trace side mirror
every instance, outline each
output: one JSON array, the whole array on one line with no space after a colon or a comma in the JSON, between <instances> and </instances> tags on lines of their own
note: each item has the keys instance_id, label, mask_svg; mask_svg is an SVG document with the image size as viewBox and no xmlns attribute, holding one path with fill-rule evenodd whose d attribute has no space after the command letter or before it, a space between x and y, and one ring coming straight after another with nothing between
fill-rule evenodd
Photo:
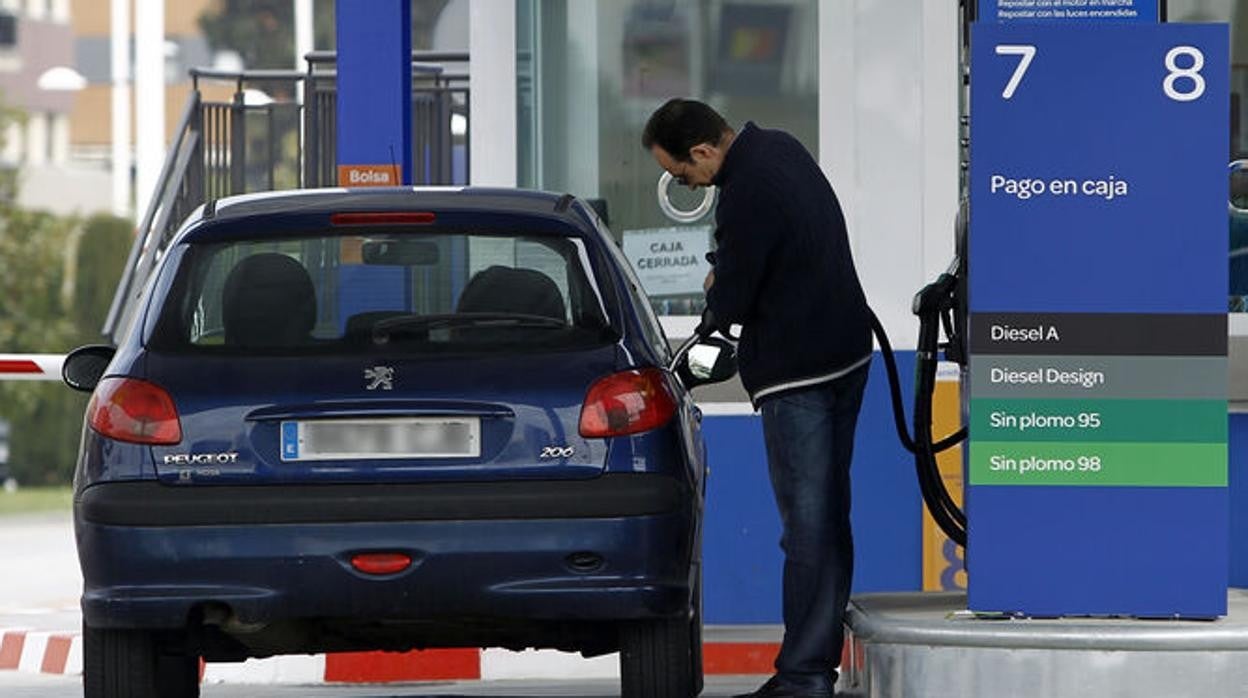
<instances>
[{"instance_id":1,"label":"side mirror","mask_svg":"<svg viewBox=\"0 0 1248 698\"><path fill-rule=\"evenodd\" d=\"M687 388L720 382L730 378L737 373L737 365L735 349L731 343L718 337L703 338L691 345L678 362L676 368L678 374Z\"/></svg>"},{"instance_id":2,"label":"side mirror","mask_svg":"<svg viewBox=\"0 0 1248 698\"><path fill-rule=\"evenodd\" d=\"M105 371L116 353L116 347L105 345L87 345L74 350L67 355L62 366L62 379L71 388L85 392L92 392L103 376Z\"/></svg>"}]
</instances>

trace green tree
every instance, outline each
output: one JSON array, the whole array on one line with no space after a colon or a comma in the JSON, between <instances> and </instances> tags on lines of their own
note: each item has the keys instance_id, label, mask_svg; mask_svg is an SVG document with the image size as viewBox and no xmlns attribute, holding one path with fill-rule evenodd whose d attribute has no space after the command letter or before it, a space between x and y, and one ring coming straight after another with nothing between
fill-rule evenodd
<instances>
[{"instance_id":1,"label":"green tree","mask_svg":"<svg viewBox=\"0 0 1248 698\"><path fill-rule=\"evenodd\" d=\"M99 333L132 240L132 223L112 216L95 216L85 222L0 205L0 329L0 351L8 353L64 353L78 345L103 341ZM57 382L0 382L0 417L11 421L10 464L19 481L29 484L66 484L72 475L87 397Z\"/></svg>"},{"instance_id":2,"label":"green tree","mask_svg":"<svg viewBox=\"0 0 1248 698\"><path fill-rule=\"evenodd\" d=\"M233 50L241 56L246 67L250 69L290 68L294 66L294 13L292 0L219 0L199 17L199 26L214 50ZM334 44L334 0L314 0L314 44L319 48L332 48Z\"/></svg>"},{"instance_id":3,"label":"green tree","mask_svg":"<svg viewBox=\"0 0 1248 698\"><path fill-rule=\"evenodd\" d=\"M134 226L129 220L110 215L100 214L87 219L81 228L81 238L77 249L76 281L72 284L73 301L69 311L76 333L74 340L75 346L102 340L100 331L105 320L134 237Z\"/></svg>"},{"instance_id":4,"label":"green tree","mask_svg":"<svg viewBox=\"0 0 1248 698\"><path fill-rule=\"evenodd\" d=\"M70 222L47 213L27 211L0 203L0 347L2 351L18 353L64 351L73 340L74 333L71 320L61 313L60 296L65 264L64 250L70 228Z\"/></svg>"},{"instance_id":5,"label":"green tree","mask_svg":"<svg viewBox=\"0 0 1248 698\"><path fill-rule=\"evenodd\" d=\"M293 4L290 0L219 0L199 18L199 25L214 50L230 50L238 52L247 68L288 68L294 65L294 27ZM438 19L449 0L412 0L412 48L425 51L431 47L433 31ZM335 48L335 0L314 0L314 31L316 48L329 50ZM346 0L363 4L369 0Z\"/></svg>"}]
</instances>

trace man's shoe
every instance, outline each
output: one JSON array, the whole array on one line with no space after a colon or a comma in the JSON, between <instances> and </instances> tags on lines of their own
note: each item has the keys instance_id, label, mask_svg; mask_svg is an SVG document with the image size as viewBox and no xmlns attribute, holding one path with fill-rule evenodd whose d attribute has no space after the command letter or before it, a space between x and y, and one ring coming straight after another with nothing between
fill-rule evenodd
<instances>
[{"instance_id":1,"label":"man's shoe","mask_svg":"<svg viewBox=\"0 0 1248 698\"><path fill-rule=\"evenodd\" d=\"M733 698L831 698L834 694L830 684L822 677L817 677L810 680L797 680L775 675L757 690L751 693L738 695Z\"/></svg>"}]
</instances>

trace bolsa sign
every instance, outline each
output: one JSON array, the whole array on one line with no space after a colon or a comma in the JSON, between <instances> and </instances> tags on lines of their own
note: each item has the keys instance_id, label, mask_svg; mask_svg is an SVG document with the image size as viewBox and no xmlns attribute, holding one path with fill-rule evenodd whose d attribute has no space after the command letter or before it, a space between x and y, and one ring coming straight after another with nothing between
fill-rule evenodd
<instances>
[{"instance_id":1,"label":"bolsa sign","mask_svg":"<svg viewBox=\"0 0 1248 698\"><path fill-rule=\"evenodd\" d=\"M389 186L399 186L400 180L396 166L390 165L379 165L358 164L354 165L338 165L338 185L344 187Z\"/></svg>"}]
</instances>

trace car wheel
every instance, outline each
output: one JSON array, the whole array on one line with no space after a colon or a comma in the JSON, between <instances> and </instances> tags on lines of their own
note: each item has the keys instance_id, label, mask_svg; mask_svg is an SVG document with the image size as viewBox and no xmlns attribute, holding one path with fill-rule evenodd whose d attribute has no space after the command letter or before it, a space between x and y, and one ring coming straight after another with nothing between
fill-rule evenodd
<instances>
[{"instance_id":1,"label":"car wheel","mask_svg":"<svg viewBox=\"0 0 1248 698\"><path fill-rule=\"evenodd\" d=\"M156 633L139 630L121 630L93 628L83 623L83 676L84 698L199 698L199 659L192 655L163 653Z\"/></svg>"},{"instance_id":2,"label":"car wheel","mask_svg":"<svg viewBox=\"0 0 1248 698\"><path fill-rule=\"evenodd\" d=\"M622 698L688 698L693 687L694 662L691 650L691 623L689 619L679 618L628 622L622 625L620 662Z\"/></svg>"}]
</instances>

